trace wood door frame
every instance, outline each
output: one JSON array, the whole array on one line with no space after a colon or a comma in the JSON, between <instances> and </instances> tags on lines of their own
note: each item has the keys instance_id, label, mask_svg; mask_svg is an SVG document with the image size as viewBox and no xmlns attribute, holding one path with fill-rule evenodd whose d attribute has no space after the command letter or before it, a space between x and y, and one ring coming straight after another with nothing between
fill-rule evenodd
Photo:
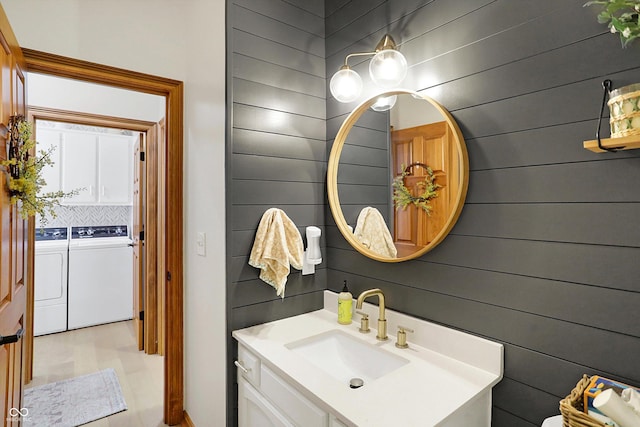
<instances>
[{"instance_id":1,"label":"wood door frame","mask_svg":"<svg viewBox=\"0 0 640 427\"><path fill-rule=\"evenodd\" d=\"M184 416L184 346L183 315L183 188L183 103L184 91L183 82L47 53L23 48L26 71L83 81L162 96L166 99L166 153L164 168L166 176L165 195L165 228L166 244L164 248L164 260L166 267L164 283L164 290L166 294L164 327L166 336L164 354L164 423L171 425L182 423ZM33 257L29 257L31 266L33 266Z\"/></svg>"},{"instance_id":2,"label":"wood door frame","mask_svg":"<svg viewBox=\"0 0 640 427\"><path fill-rule=\"evenodd\" d=\"M147 150L146 161L148 178L144 181L147 192L146 201L150 207L148 211L155 213L157 208L158 172L157 144L147 142L151 139L155 141L158 123L154 122L81 112L64 110L28 105L27 114L29 121L36 127L36 120L44 120L128 130L145 134L145 143ZM145 235L145 263L143 267L147 279L144 283L145 289L145 308L144 341L142 348L149 354L157 354L157 331L158 307L157 297L158 293L157 272L157 246L156 217L146 212L144 221L147 228ZM25 382L31 382L33 374L33 359L28 356L25 368ZM28 305L27 314L32 331L34 307L32 299L28 298ZM33 344L33 334L29 333L25 338L25 343L32 348ZM27 295L33 295L31 287ZM33 132L37 141L37 132ZM29 227L36 227L33 223Z\"/></svg>"},{"instance_id":3,"label":"wood door frame","mask_svg":"<svg viewBox=\"0 0 640 427\"><path fill-rule=\"evenodd\" d=\"M144 283L145 269L143 265L144 255L144 248L143 244L144 240L140 240L141 231L145 221L144 212L145 201L144 200L146 175L145 166L141 159L143 155L146 138L139 137L133 146L133 159L132 214L131 234L132 244L133 272L133 326L136 337L138 351L144 350L145 346L145 336L144 331L145 323L140 314L145 304L144 299L145 290L142 285Z\"/></svg>"}]
</instances>

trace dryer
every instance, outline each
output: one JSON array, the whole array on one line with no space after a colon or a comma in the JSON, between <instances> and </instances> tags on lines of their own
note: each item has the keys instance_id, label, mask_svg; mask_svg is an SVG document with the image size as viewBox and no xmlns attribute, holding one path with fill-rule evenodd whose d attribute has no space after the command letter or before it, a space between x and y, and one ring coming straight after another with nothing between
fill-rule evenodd
<instances>
[{"instance_id":1,"label":"dryer","mask_svg":"<svg viewBox=\"0 0 640 427\"><path fill-rule=\"evenodd\" d=\"M118 226L92 226L72 227L69 249L69 292L68 329L74 329L133 318L133 258L132 241L128 236L127 225Z\"/></svg>"},{"instance_id":2,"label":"dryer","mask_svg":"<svg viewBox=\"0 0 640 427\"><path fill-rule=\"evenodd\" d=\"M58 227L54 228L36 228L35 256L34 299L34 336L42 335L67 330L67 288L68 266L68 228Z\"/></svg>"}]
</instances>

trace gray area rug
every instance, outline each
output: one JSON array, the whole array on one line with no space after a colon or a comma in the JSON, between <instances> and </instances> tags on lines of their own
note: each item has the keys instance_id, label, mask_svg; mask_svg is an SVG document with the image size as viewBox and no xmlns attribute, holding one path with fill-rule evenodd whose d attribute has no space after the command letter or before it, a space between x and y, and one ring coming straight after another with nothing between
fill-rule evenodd
<instances>
[{"instance_id":1,"label":"gray area rug","mask_svg":"<svg viewBox=\"0 0 640 427\"><path fill-rule=\"evenodd\" d=\"M78 426L123 411L127 409L116 373L110 368L98 372L31 388L24 389L24 402L23 407L28 409L28 414L23 419L25 425L34 426L43 426L68 427Z\"/></svg>"}]
</instances>

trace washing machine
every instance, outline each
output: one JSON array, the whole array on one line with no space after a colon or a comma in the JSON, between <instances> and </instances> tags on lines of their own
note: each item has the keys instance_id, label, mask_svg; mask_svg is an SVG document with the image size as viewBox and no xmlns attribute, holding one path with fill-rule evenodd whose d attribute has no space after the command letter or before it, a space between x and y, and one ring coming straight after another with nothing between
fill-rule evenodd
<instances>
[{"instance_id":1,"label":"washing machine","mask_svg":"<svg viewBox=\"0 0 640 427\"><path fill-rule=\"evenodd\" d=\"M130 319L133 317L133 258L132 241L129 237L126 224L118 226L88 226L72 227L69 245L69 287L68 328L73 329Z\"/></svg>"},{"instance_id":2,"label":"washing machine","mask_svg":"<svg viewBox=\"0 0 640 427\"><path fill-rule=\"evenodd\" d=\"M56 227L54 228L37 228L35 239L34 316L34 336L48 334L67 330L67 310L68 246L68 228Z\"/></svg>"}]
</instances>

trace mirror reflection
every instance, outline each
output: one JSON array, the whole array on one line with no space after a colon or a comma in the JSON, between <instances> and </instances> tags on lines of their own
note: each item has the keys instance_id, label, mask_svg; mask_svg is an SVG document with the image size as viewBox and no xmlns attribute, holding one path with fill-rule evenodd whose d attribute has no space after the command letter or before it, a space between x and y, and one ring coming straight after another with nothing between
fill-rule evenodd
<instances>
[{"instance_id":1,"label":"mirror reflection","mask_svg":"<svg viewBox=\"0 0 640 427\"><path fill-rule=\"evenodd\" d=\"M456 123L447 111L433 100L413 92L400 90L386 93L364 102L346 119L337 135L330 157L328 176L330 205L338 227L349 243L362 253L380 261L395 262L414 258L427 252L445 238L459 216L466 194L468 175L468 161L463 139Z\"/></svg>"}]
</instances>

